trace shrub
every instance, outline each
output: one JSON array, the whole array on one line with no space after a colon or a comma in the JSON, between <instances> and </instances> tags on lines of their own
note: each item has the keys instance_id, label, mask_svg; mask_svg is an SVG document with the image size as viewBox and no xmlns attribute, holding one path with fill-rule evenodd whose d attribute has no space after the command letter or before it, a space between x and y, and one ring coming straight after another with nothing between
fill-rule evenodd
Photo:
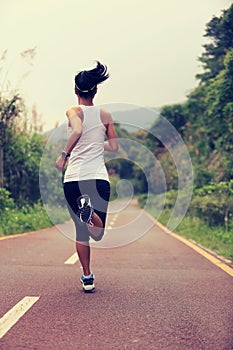
<instances>
[{"instance_id":1,"label":"shrub","mask_svg":"<svg viewBox=\"0 0 233 350\"><path fill-rule=\"evenodd\" d=\"M13 209L15 205L14 202L15 201L11 198L10 197L10 192L8 191L4 188L0 188L0 218L4 213L4 211L6 211L10 209Z\"/></svg>"},{"instance_id":2,"label":"shrub","mask_svg":"<svg viewBox=\"0 0 233 350\"><path fill-rule=\"evenodd\" d=\"M192 216L197 216L202 219L209 223L210 226L217 225L221 225L225 224L225 230L228 231L229 222L232 218L233 212L233 180L227 182L222 182L215 184L210 184L203 187L195 190L195 195L191 203L190 211L189 211Z\"/></svg>"}]
</instances>

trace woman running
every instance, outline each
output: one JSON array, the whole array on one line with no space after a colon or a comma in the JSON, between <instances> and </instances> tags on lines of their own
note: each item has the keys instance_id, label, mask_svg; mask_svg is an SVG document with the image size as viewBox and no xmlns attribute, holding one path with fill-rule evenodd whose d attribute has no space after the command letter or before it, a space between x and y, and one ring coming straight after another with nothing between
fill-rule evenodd
<instances>
[{"instance_id":1,"label":"woman running","mask_svg":"<svg viewBox=\"0 0 233 350\"><path fill-rule=\"evenodd\" d=\"M75 224L76 230L76 248L83 270L81 281L84 291L94 291L94 276L90 268L90 249L89 240L91 236L96 241L101 240L103 236L110 193L110 188L109 179L104 160L104 151L114 152L118 152L118 143L112 117L110 113L101 108L94 106L93 100L97 92L97 86L109 77L106 66L97 61L95 69L81 71L75 77L75 93L78 98L78 106L70 108L66 113L68 120L68 127L69 137L62 153L57 159L56 166L59 170L63 171L68 160L68 162L64 177L64 193L70 214Z\"/></svg>"}]
</instances>

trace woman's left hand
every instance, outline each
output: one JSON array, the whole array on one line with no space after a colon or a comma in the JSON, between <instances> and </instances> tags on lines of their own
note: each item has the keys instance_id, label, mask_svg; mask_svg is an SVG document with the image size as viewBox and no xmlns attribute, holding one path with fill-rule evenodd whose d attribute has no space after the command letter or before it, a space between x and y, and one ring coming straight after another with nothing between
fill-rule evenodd
<instances>
[{"instance_id":1,"label":"woman's left hand","mask_svg":"<svg viewBox=\"0 0 233 350\"><path fill-rule=\"evenodd\" d=\"M55 165L58 170L63 171L67 160L67 158L63 158L61 154L57 159L56 161L56 165Z\"/></svg>"}]
</instances>

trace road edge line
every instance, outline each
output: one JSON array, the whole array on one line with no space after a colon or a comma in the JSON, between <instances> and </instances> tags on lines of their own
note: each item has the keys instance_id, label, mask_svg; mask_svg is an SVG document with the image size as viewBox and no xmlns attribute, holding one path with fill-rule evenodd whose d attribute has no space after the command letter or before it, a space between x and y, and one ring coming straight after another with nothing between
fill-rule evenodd
<instances>
[{"instance_id":1,"label":"road edge line","mask_svg":"<svg viewBox=\"0 0 233 350\"><path fill-rule=\"evenodd\" d=\"M29 235L35 234L40 232L47 231L50 229L52 230L57 225L52 225L54 226L50 226L46 228L40 229L33 231L26 232L22 233L14 234L10 235L0 236L0 241L3 240L16 238L23 237Z\"/></svg>"},{"instance_id":2,"label":"road edge line","mask_svg":"<svg viewBox=\"0 0 233 350\"><path fill-rule=\"evenodd\" d=\"M34 232L30 232L15 234L14 235L2 236L1 235L0 240L3 240L15 238L25 236L29 234L35 233L38 231L32 231Z\"/></svg>"},{"instance_id":3,"label":"road edge line","mask_svg":"<svg viewBox=\"0 0 233 350\"><path fill-rule=\"evenodd\" d=\"M145 214L153 220L157 226L161 228L166 233L180 241L194 250L204 257L212 263L221 269L232 277L233 277L233 269L225 263L218 258L212 255L206 251L198 245L179 235L170 230L158 221L150 214L144 210Z\"/></svg>"}]
</instances>

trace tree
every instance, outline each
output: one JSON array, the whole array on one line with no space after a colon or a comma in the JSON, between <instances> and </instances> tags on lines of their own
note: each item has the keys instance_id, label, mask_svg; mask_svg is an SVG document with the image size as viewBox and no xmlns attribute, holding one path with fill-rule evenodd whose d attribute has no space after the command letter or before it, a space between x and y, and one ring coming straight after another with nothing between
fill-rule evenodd
<instances>
[{"instance_id":1,"label":"tree","mask_svg":"<svg viewBox=\"0 0 233 350\"><path fill-rule=\"evenodd\" d=\"M8 135L8 130L11 129L14 122L14 120L19 114L21 110L22 105L22 101L20 97L16 94L15 93L12 97L8 99L4 98L0 95L0 187L1 189L4 185L4 150L6 147Z\"/></svg>"},{"instance_id":2,"label":"tree","mask_svg":"<svg viewBox=\"0 0 233 350\"><path fill-rule=\"evenodd\" d=\"M229 9L223 11L222 16L218 17L213 17L211 21L207 24L206 28L206 32L204 36L209 38L212 41L209 43L204 45L204 52L198 60L203 63L204 73L198 74L197 78L201 80L202 83L208 83L209 79L216 77L223 68L224 70L224 58L227 51L233 48L233 4Z\"/></svg>"},{"instance_id":3,"label":"tree","mask_svg":"<svg viewBox=\"0 0 233 350\"><path fill-rule=\"evenodd\" d=\"M39 180L40 161L45 145L45 141L43 136L35 132L28 132L26 124L23 129L12 128L8 133L8 142L4 154L5 176L5 188L9 191L17 206L21 206L27 203L32 204L36 202L40 199Z\"/></svg>"},{"instance_id":4,"label":"tree","mask_svg":"<svg viewBox=\"0 0 233 350\"><path fill-rule=\"evenodd\" d=\"M225 156L227 177L231 178L233 174L231 173L233 165L232 157L231 157L233 150L233 48L227 52L224 61L224 69L213 79L212 79L207 91L206 100L208 105L207 116L209 132L214 143L215 148Z\"/></svg>"},{"instance_id":5,"label":"tree","mask_svg":"<svg viewBox=\"0 0 233 350\"><path fill-rule=\"evenodd\" d=\"M9 191L17 206L20 206L28 201L29 204L36 202L40 198L39 183L38 179L39 175L40 160L42 155L45 143L44 137L37 132L38 123L29 123L27 119L26 109L24 105L24 102L18 94L11 94L14 96L6 98L0 95L0 174L0 188L4 188ZM35 114L35 107L34 109L34 116Z\"/></svg>"},{"instance_id":6,"label":"tree","mask_svg":"<svg viewBox=\"0 0 233 350\"><path fill-rule=\"evenodd\" d=\"M173 124L173 125L181 136L183 136L183 128L186 122L186 116L185 118L184 108L182 104L176 104L174 105L168 106L164 106L161 111L161 115L166 118L169 122Z\"/></svg>"},{"instance_id":7,"label":"tree","mask_svg":"<svg viewBox=\"0 0 233 350\"><path fill-rule=\"evenodd\" d=\"M15 118L20 115L21 109L23 105L23 101L17 93L15 89L10 88L10 83L7 78L8 78L8 72L7 67L5 70L5 65L7 58L8 50L6 49L2 54L0 58L0 188L4 187L4 149L6 142L7 133L11 128ZM25 50L20 53L20 57L25 61L31 66L34 58L36 54L36 47ZM24 72L21 78L22 80L30 71Z\"/></svg>"}]
</instances>

